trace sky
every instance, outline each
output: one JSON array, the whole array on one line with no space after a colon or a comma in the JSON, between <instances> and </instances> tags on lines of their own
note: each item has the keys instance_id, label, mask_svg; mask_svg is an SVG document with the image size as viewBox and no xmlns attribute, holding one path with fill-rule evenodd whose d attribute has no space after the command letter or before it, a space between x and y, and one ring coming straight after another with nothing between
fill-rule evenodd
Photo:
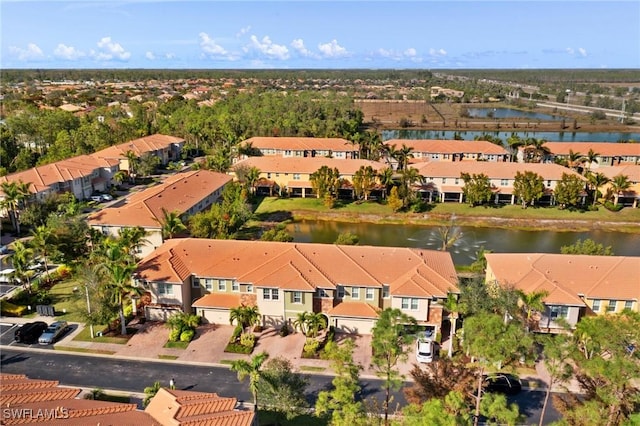
<instances>
[{"instance_id":1,"label":"sky","mask_svg":"<svg viewBox=\"0 0 640 426\"><path fill-rule=\"evenodd\" d=\"M0 68L62 68L235 69L449 69L640 68L640 0L611 1L535 1L513 0L490 1L472 0L358 1L206 1L110 0L58 1L0 0Z\"/></svg>"}]
</instances>

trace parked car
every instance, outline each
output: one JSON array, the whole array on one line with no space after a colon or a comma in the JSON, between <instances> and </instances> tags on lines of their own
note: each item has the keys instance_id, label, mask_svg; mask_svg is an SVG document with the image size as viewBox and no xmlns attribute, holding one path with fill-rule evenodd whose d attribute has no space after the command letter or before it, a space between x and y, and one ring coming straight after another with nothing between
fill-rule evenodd
<instances>
[{"instance_id":1,"label":"parked car","mask_svg":"<svg viewBox=\"0 0 640 426\"><path fill-rule=\"evenodd\" d=\"M435 348L435 342L431 339L418 339L416 345L416 360L421 363L428 363L432 362L434 358Z\"/></svg>"},{"instance_id":2,"label":"parked car","mask_svg":"<svg viewBox=\"0 0 640 426\"><path fill-rule=\"evenodd\" d=\"M483 382L484 390L488 392L494 392L512 395L519 393L522 389L521 381L515 375L506 373L493 373L484 375Z\"/></svg>"},{"instance_id":3,"label":"parked car","mask_svg":"<svg viewBox=\"0 0 640 426\"><path fill-rule=\"evenodd\" d=\"M109 194L102 194L101 197L102 201L112 201L113 199L113 197Z\"/></svg>"},{"instance_id":4,"label":"parked car","mask_svg":"<svg viewBox=\"0 0 640 426\"><path fill-rule=\"evenodd\" d=\"M48 327L46 323L42 321L35 321L37 322L27 323L23 324L20 328L15 331L14 338L16 342L30 344L36 342L42 334Z\"/></svg>"},{"instance_id":5,"label":"parked car","mask_svg":"<svg viewBox=\"0 0 640 426\"><path fill-rule=\"evenodd\" d=\"M92 195L91 198L92 201L97 202L102 202L103 200L101 195Z\"/></svg>"},{"instance_id":6,"label":"parked car","mask_svg":"<svg viewBox=\"0 0 640 426\"><path fill-rule=\"evenodd\" d=\"M57 321L48 326L48 327L42 334L38 340L39 344L44 345L51 344L53 343L66 332L69 327L67 321Z\"/></svg>"}]
</instances>

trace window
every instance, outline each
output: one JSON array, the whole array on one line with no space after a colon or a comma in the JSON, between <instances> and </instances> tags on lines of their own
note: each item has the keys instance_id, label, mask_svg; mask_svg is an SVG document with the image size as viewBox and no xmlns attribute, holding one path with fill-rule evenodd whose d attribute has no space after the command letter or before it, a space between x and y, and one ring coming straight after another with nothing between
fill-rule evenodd
<instances>
[{"instance_id":1,"label":"window","mask_svg":"<svg viewBox=\"0 0 640 426\"><path fill-rule=\"evenodd\" d=\"M351 292L351 298L354 299L358 299L360 298L359 293L360 288L358 287L352 287Z\"/></svg>"},{"instance_id":2,"label":"window","mask_svg":"<svg viewBox=\"0 0 640 426\"><path fill-rule=\"evenodd\" d=\"M252 284L248 284L246 290L247 293L253 293L253 286Z\"/></svg>"},{"instance_id":3,"label":"window","mask_svg":"<svg viewBox=\"0 0 640 426\"><path fill-rule=\"evenodd\" d=\"M626 302L625 300L624 309L627 310L631 310L633 305L633 301L629 300L627 300Z\"/></svg>"},{"instance_id":4,"label":"window","mask_svg":"<svg viewBox=\"0 0 640 426\"><path fill-rule=\"evenodd\" d=\"M300 174L298 173L294 173L293 175L293 179L296 180L300 180Z\"/></svg>"},{"instance_id":5,"label":"window","mask_svg":"<svg viewBox=\"0 0 640 426\"><path fill-rule=\"evenodd\" d=\"M390 289L388 285L383 285L382 292L382 296L384 299L388 299L390 296Z\"/></svg>"},{"instance_id":6,"label":"window","mask_svg":"<svg viewBox=\"0 0 640 426\"><path fill-rule=\"evenodd\" d=\"M446 184L446 178L442 178L442 184Z\"/></svg>"},{"instance_id":7,"label":"window","mask_svg":"<svg viewBox=\"0 0 640 426\"><path fill-rule=\"evenodd\" d=\"M617 307L617 301L615 300L610 300L607 308L607 312L615 312Z\"/></svg>"},{"instance_id":8,"label":"window","mask_svg":"<svg viewBox=\"0 0 640 426\"><path fill-rule=\"evenodd\" d=\"M566 306L551 306L550 309L550 316L552 319L559 318L567 318L568 316L568 307Z\"/></svg>"},{"instance_id":9,"label":"window","mask_svg":"<svg viewBox=\"0 0 640 426\"><path fill-rule=\"evenodd\" d=\"M263 288L263 299L266 300L279 300L279 291L280 290L276 289L265 288L264 290Z\"/></svg>"},{"instance_id":10,"label":"window","mask_svg":"<svg viewBox=\"0 0 640 426\"><path fill-rule=\"evenodd\" d=\"M551 180L547 180L547 185L545 186L550 187L551 187Z\"/></svg>"},{"instance_id":11,"label":"window","mask_svg":"<svg viewBox=\"0 0 640 426\"><path fill-rule=\"evenodd\" d=\"M365 296L366 300L373 300L374 298L374 289L372 288L366 288L365 291Z\"/></svg>"},{"instance_id":12,"label":"window","mask_svg":"<svg viewBox=\"0 0 640 426\"><path fill-rule=\"evenodd\" d=\"M508 179L501 179L501 186L508 186Z\"/></svg>"},{"instance_id":13,"label":"window","mask_svg":"<svg viewBox=\"0 0 640 426\"><path fill-rule=\"evenodd\" d=\"M236 281L232 281L232 291L234 292L238 292L240 291L240 287L238 282Z\"/></svg>"},{"instance_id":14,"label":"window","mask_svg":"<svg viewBox=\"0 0 640 426\"><path fill-rule=\"evenodd\" d=\"M454 182L457 186L459 183L459 178L455 178Z\"/></svg>"},{"instance_id":15,"label":"window","mask_svg":"<svg viewBox=\"0 0 640 426\"><path fill-rule=\"evenodd\" d=\"M327 292L323 289L319 288L316 291L316 296L321 298L325 298L329 297Z\"/></svg>"},{"instance_id":16,"label":"window","mask_svg":"<svg viewBox=\"0 0 640 426\"><path fill-rule=\"evenodd\" d=\"M277 289L271 289L271 299L274 300L279 300L279 290Z\"/></svg>"},{"instance_id":17,"label":"window","mask_svg":"<svg viewBox=\"0 0 640 426\"><path fill-rule=\"evenodd\" d=\"M601 300L596 299L594 300L593 301L592 308L593 312L599 312L600 310Z\"/></svg>"},{"instance_id":18,"label":"window","mask_svg":"<svg viewBox=\"0 0 640 426\"><path fill-rule=\"evenodd\" d=\"M402 298L401 305L402 309L405 310L418 310L418 299L414 298Z\"/></svg>"},{"instance_id":19,"label":"window","mask_svg":"<svg viewBox=\"0 0 640 426\"><path fill-rule=\"evenodd\" d=\"M301 304L302 302L302 292L298 291L294 291L292 297L293 303L297 304Z\"/></svg>"},{"instance_id":20,"label":"window","mask_svg":"<svg viewBox=\"0 0 640 426\"><path fill-rule=\"evenodd\" d=\"M200 283L199 278L195 277L192 280L192 287L195 288L200 288Z\"/></svg>"},{"instance_id":21,"label":"window","mask_svg":"<svg viewBox=\"0 0 640 426\"><path fill-rule=\"evenodd\" d=\"M219 281L218 279L218 290L221 291L226 291L226 280L224 280L220 279Z\"/></svg>"},{"instance_id":22,"label":"window","mask_svg":"<svg viewBox=\"0 0 640 426\"><path fill-rule=\"evenodd\" d=\"M205 279L204 281L206 290L211 291L213 290L213 280L211 279Z\"/></svg>"},{"instance_id":23,"label":"window","mask_svg":"<svg viewBox=\"0 0 640 426\"><path fill-rule=\"evenodd\" d=\"M157 283L158 289L158 294L161 295L173 295L173 285L171 284Z\"/></svg>"},{"instance_id":24,"label":"window","mask_svg":"<svg viewBox=\"0 0 640 426\"><path fill-rule=\"evenodd\" d=\"M338 286L337 289L337 298L341 299L344 298L345 294L345 290L343 286Z\"/></svg>"}]
</instances>

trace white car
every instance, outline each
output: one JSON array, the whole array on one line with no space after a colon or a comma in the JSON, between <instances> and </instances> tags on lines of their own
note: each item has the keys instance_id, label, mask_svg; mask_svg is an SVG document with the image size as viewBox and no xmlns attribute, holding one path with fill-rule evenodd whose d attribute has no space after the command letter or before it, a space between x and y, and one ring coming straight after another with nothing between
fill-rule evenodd
<instances>
[{"instance_id":1,"label":"white car","mask_svg":"<svg viewBox=\"0 0 640 426\"><path fill-rule=\"evenodd\" d=\"M113 199L113 197L111 195L107 194L102 194L101 197L102 200L105 201L112 201Z\"/></svg>"},{"instance_id":2,"label":"white car","mask_svg":"<svg viewBox=\"0 0 640 426\"><path fill-rule=\"evenodd\" d=\"M56 321L49 325L47 329L41 334L38 340L39 344L44 345L53 344L60 337L69 329L68 323L65 321Z\"/></svg>"},{"instance_id":3,"label":"white car","mask_svg":"<svg viewBox=\"0 0 640 426\"><path fill-rule=\"evenodd\" d=\"M434 360L435 346L435 341L428 339L418 339L416 343L416 360L421 363L429 363Z\"/></svg>"},{"instance_id":4,"label":"white car","mask_svg":"<svg viewBox=\"0 0 640 426\"><path fill-rule=\"evenodd\" d=\"M95 202L99 202L98 203L102 202L102 196L98 195L93 195L95 196L91 196L91 200Z\"/></svg>"}]
</instances>

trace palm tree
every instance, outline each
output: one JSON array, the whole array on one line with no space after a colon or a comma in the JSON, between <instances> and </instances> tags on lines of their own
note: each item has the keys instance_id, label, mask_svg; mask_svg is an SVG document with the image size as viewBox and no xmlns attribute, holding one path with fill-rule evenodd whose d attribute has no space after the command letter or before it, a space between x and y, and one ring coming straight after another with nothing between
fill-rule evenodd
<instances>
[{"instance_id":1,"label":"palm tree","mask_svg":"<svg viewBox=\"0 0 640 426\"><path fill-rule=\"evenodd\" d=\"M413 197L413 192L410 187L415 183L421 182L423 177L419 174L418 170L412 167L413 168L409 168L403 169L401 177L404 189L404 200L405 207L408 203Z\"/></svg>"},{"instance_id":2,"label":"palm tree","mask_svg":"<svg viewBox=\"0 0 640 426\"><path fill-rule=\"evenodd\" d=\"M128 172L131 183L135 183L137 173L137 169L140 162L140 159L135 152L130 150L125 153L125 156L128 161Z\"/></svg>"},{"instance_id":3,"label":"palm tree","mask_svg":"<svg viewBox=\"0 0 640 426\"><path fill-rule=\"evenodd\" d=\"M398 170L405 170L407 167L410 159L414 158L413 152L413 147L409 147L405 144L402 144L402 146L396 153L395 157L398 161Z\"/></svg>"},{"instance_id":4,"label":"palm tree","mask_svg":"<svg viewBox=\"0 0 640 426\"><path fill-rule=\"evenodd\" d=\"M601 155L592 149L590 149L587 154L586 156L586 160L584 161L588 162L588 170L589 172L593 163L598 163L598 157Z\"/></svg>"},{"instance_id":5,"label":"palm tree","mask_svg":"<svg viewBox=\"0 0 640 426\"><path fill-rule=\"evenodd\" d=\"M571 169L576 169L586 161L586 158L581 154L570 149L568 154L567 161L567 166Z\"/></svg>"},{"instance_id":6,"label":"palm tree","mask_svg":"<svg viewBox=\"0 0 640 426\"><path fill-rule=\"evenodd\" d=\"M458 296L452 293L448 293L447 298L443 305L444 309L449 313L450 325L449 345L448 350L448 357L451 358L453 354L453 339L455 334L456 328L456 324L459 312Z\"/></svg>"},{"instance_id":7,"label":"palm tree","mask_svg":"<svg viewBox=\"0 0 640 426\"><path fill-rule=\"evenodd\" d=\"M235 322L242 327L244 333L245 329L250 326L257 325L260 323L260 315L257 306L248 306L242 305L235 308L230 309L230 323L232 324Z\"/></svg>"},{"instance_id":8,"label":"palm tree","mask_svg":"<svg viewBox=\"0 0 640 426\"><path fill-rule=\"evenodd\" d=\"M112 292L113 301L119 305L119 315L122 336L127 334L124 312L124 301L129 296L142 294L143 290L133 284L132 276L136 268L136 264L129 264L121 263L106 264L105 267L109 281L106 285L107 289Z\"/></svg>"},{"instance_id":9,"label":"palm tree","mask_svg":"<svg viewBox=\"0 0 640 426\"><path fill-rule=\"evenodd\" d=\"M393 180L394 173L391 167L386 167L386 168L379 170L378 174L377 176L380 182L385 188L385 192L388 193L391 187L394 183L394 178Z\"/></svg>"},{"instance_id":10,"label":"palm tree","mask_svg":"<svg viewBox=\"0 0 640 426\"><path fill-rule=\"evenodd\" d=\"M617 205L620 194L631 187L631 182L628 176L624 175L616 175L611 181L611 186L615 196L614 204Z\"/></svg>"},{"instance_id":11,"label":"palm tree","mask_svg":"<svg viewBox=\"0 0 640 426\"><path fill-rule=\"evenodd\" d=\"M145 229L139 226L134 227L128 227L122 228L119 232L119 243L123 248L134 260L138 260L136 256L139 246L150 242L144 237L148 234Z\"/></svg>"},{"instance_id":12,"label":"palm tree","mask_svg":"<svg viewBox=\"0 0 640 426\"><path fill-rule=\"evenodd\" d=\"M112 178L118 185L122 184L127 177L127 173L123 170L117 170L119 171L115 172Z\"/></svg>"},{"instance_id":13,"label":"palm tree","mask_svg":"<svg viewBox=\"0 0 640 426\"><path fill-rule=\"evenodd\" d=\"M232 362L231 366L231 370L237 372L239 381L243 381L245 377L249 376L249 387L254 399L254 411L258 412L258 383L261 377L261 367L268 357L268 353L264 352L252 357L249 361L243 360L237 360Z\"/></svg>"},{"instance_id":14,"label":"palm tree","mask_svg":"<svg viewBox=\"0 0 640 426\"><path fill-rule=\"evenodd\" d=\"M327 320L324 314L320 313L309 313L306 318L307 324L307 330L311 333L311 337L317 337L319 331L327 327Z\"/></svg>"},{"instance_id":15,"label":"palm tree","mask_svg":"<svg viewBox=\"0 0 640 426\"><path fill-rule=\"evenodd\" d=\"M549 292L545 290L528 293L519 290L518 294L523 305L523 309L526 311L525 326L526 330L529 331L531 324L531 318L534 311L540 312L545 311L544 298L549 295Z\"/></svg>"},{"instance_id":16,"label":"palm tree","mask_svg":"<svg viewBox=\"0 0 640 426\"><path fill-rule=\"evenodd\" d=\"M149 386L144 388L144 392L145 396L143 402L143 407L147 407L151 401L162 387L160 382L159 381L155 381L152 386Z\"/></svg>"},{"instance_id":17,"label":"palm tree","mask_svg":"<svg viewBox=\"0 0 640 426\"><path fill-rule=\"evenodd\" d=\"M25 184L20 181L18 182L8 181L0 183L0 188L4 194L4 198L2 201L2 206L8 210L11 222L16 235L20 235L20 230L19 211L28 193L25 193ZM27 189L30 183L27 183Z\"/></svg>"},{"instance_id":18,"label":"palm tree","mask_svg":"<svg viewBox=\"0 0 640 426\"><path fill-rule=\"evenodd\" d=\"M258 181L260 178L261 170L256 167L251 167L248 171L246 175L246 183L250 190L253 195L255 193L256 185Z\"/></svg>"},{"instance_id":19,"label":"palm tree","mask_svg":"<svg viewBox=\"0 0 640 426\"><path fill-rule=\"evenodd\" d=\"M162 231L162 235L164 239L169 239L173 238L177 234L183 232L187 230L187 228L182 221L180 217L180 213L177 211L168 212L165 208L162 208L163 217L155 220L161 225Z\"/></svg>"},{"instance_id":20,"label":"palm tree","mask_svg":"<svg viewBox=\"0 0 640 426\"><path fill-rule=\"evenodd\" d=\"M513 134L507 139L507 143L510 151L510 161L512 162L517 161L517 157L518 149L523 146L524 146L524 142L517 134Z\"/></svg>"},{"instance_id":21,"label":"palm tree","mask_svg":"<svg viewBox=\"0 0 640 426\"><path fill-rule=\"evenodd\" d=\"M293 324L295 330L298 330L306 336L308 331L307 322L307 318L309 315L309 313L305 311L306 312L299 313L298 312L297 317Z\"/></svg>"},{"instance_id":22,"label":"palm tree","mask_svg":"<svg viewBox=\"0 0 640 426\"><path fill-rule=\"evenodd\" d=\"M50 281L50 277L47 258L49 253L48 249L52 241L53 233L51 229L46 226L41 225L31 230L32 239L30 240L30 244L33 249L35 253L41 256L44 262L45 272L47 276L47 281Z\"/></svg>"},{"instance_id":23,"label":"palm tree","mask_svg":"<svg viewBox=\"0 0 640 426\"><path fill-rule=\"evenodd\" d=\"M549 148L545 146L546 139L528 138L525 143L525 152L524 158L525 162L536 163L541 163L544 159L545 155L549 154L550 152Z\"/></svg>"},{"instance_id":24,"label":"palm tree","mask_svg":"<svg viewBox=\"0 0 640 426\"><path fill-rule=\"evenodd\" d=\"M23 286L24 289L31 293L31 286L30 279L33 273L29 268L33 260L34 250L20 241L18 240L12 243L13 252L10 257L14 271L14 277L18 279Z\"/></svg>"},{"instance_id":25,"label":"palm tree","mask_svg":"<svg viewBox=\"0 0 640 426\"><path fill-rule=\"evenodd\" d=\"M595 205L597 201L599 192L599 188L609 182L609 178L602 173L598 172L599 173L588 173L588 180L593 190L593 205Z\"/></svg>"}]
</instances>

